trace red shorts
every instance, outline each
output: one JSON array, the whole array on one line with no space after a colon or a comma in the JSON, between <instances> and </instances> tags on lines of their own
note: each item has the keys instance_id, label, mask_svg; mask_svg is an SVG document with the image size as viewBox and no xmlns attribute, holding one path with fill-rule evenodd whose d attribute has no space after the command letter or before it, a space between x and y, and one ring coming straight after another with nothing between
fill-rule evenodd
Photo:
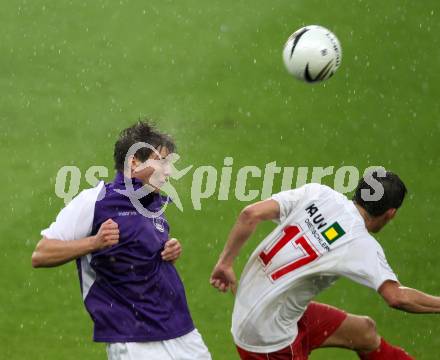
<instances>
[{"instance_id":1,"label":"red shorts","mask_svg":"<svg viewBox=\"0 0 440 360\"><path fill-rule=\"evenodd\" d=\"M241 360L306 360L312 350L320 347L324 342L328 338L336 331L347 316L345 312L334 307L328 305L312 302L308 306L303 316L298 323L298 335L292 344L281 350L271 353L256 353L247 351L237 347Z\"/></svg>"}]
</instances>

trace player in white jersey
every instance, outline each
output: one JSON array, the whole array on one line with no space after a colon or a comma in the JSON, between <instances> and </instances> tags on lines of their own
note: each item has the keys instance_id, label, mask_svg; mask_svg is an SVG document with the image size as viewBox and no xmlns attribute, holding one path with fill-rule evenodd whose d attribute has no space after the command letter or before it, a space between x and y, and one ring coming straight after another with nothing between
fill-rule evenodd
<instances>
[{"instance_id":1,"label":"player in white jersey","mask_svg":"<svg viewBox=\"0 0 440 360\"><path fill-rule=\"evenodd\" d=\"M377 232L394 217L406 194L406 187L396 174L389 172L374 172L360 181L353 202L325 185L309 184L297 189L279 193L266 200L246 207L241 213L229 236L227 243L211 276L211 284L222 291L234 290L236 282L233 267L233 262L240 249L254 231L258 223L265 220L275 220L279 224L259 245L250 257L242 273L236 296L232 321L232 333L241 358L248 360L271 359L307 359L310 352L318 347L342 347L356 351L361 359L413 359L405 351L389 344L377 334L373 320L367 317L348 314L343 311L327 305L312 302L313 298L342 276L378 291L390 306L409 312L422 313L440 313L440 299L409 288L402 287L387 261L381 246L369 233Z\"/></svg>"}]
</instances>

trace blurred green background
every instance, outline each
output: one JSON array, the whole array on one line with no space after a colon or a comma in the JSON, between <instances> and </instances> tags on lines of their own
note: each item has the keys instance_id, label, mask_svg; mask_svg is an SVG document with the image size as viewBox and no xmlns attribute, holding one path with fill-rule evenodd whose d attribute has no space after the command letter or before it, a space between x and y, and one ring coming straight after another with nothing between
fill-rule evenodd
<instances>
[{"instance_id":1,"label":"blurred green background","mask_svg":"<svg viewBox=\"0 0 440 360\"><path fill-rule=\"evenodd\" d=\"M92 323L83 307L74 263L53 269L32 270L29 256L40 237L39 232L52 221L64 203L53 191L58 169L66 164L80 167L82 175L81 189L89 186L84 179L85 171L92 165L108 166L112 178L112 147L119 131L144 115L156 120L159 127L175 136L181 157L177 167L211 165L220 170L225 156L234 157L234 174L243 165L263 166L275 159L280 166L334 166L353 165L362 170L369 165L382 165L401 174L411 193L398 218L378 236L391 264L403 283L438 295L439 206L440 124L439 114L440 76L440 5L439 1L380 0L180 1L163 0L137 1L119 0L69 1L16 0L2 1L0 55L0 139L3 151L0 162L3 173L1 195L0 308L0 343L2 359L105 359L104 345L91 342ZM184 206L183 214L172 206L167 213L173 235L182 241L185 253L177 265L184 280L193 317L215 360L237 359L229 331L233 296L219 294L209 286L208 277L238 212L246 203L237 201L231 190L229 201L219 201L215 196L202 202L202 211L194 211L190 199L191 173L175 184ZM375 319L381 334L421 359L438 359L440 323L437 315L408 315L388 308L373 291L343 280L322 295L320 300ZM288 77L281 60L281 48L291 32L306 24L322 24L335 32L343 45L343 62L336 76L324 84L306 85ZM272 228L270 224L262 226L242 252L236 267L238 274L257 242ZM357 359L354 353L334 349L316 351L310 359ZM261 189L262 179L250 181L252 188Z\"/></svg>"}]
</instances>

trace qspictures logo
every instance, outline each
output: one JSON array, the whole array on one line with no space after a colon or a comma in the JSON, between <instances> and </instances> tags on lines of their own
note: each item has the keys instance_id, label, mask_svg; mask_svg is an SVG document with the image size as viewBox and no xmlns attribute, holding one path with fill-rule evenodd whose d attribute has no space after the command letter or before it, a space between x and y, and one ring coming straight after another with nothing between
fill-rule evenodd
<instances>
[{"instance_id":1,"label":"qspictures logo","mask_svg":"<svg viewBox=\"0 0 440 360\"><path fill-rule=\"evenodd\" d=\"M153 170L148 182L139 189L134 189L130 176L125 176L125 189L119 190L120 194L128 197L138 212L147 217L154 218L160 216L171 201L181 212L189 206L183 203L174 184L182 179L191 177L191 188L184 191L190 192L191 207L199 212L203 207L203 202L208 200L227 201L234 198L239 201L248 203L254 201L267 199L274 193L299 187L307 183L321 183L325 180L327 184L333 180L333 188L343 194L352 192L358 184L361 174L370 186L372 191L367 190L363 191L362 196L363 200L376 201L382 198L384 190L381 184L372 175L373 171L380 177L384 177L386 173L385 168L378 166L367 167L363 172L354 166L343 166L338 168L334 166L301 166L297 167L291 166L280 167L275 160L262 166L248 165L238 168L234 168L234 158L229 156L224 157L223 166L219 168L209 164L197 166L191 164L179 170L177 162L182 158L175 152L163 157L151 144L140 142L133 145L126 154L124 166L124 174L131 174L131 160L138 150L142 148L148 148L155 157L140 164L138 170L149 168ZM57 173L55 184L55 195L64 200L66 205L79 193L82 176L81 170L75 166L63 166ZM92 187L96 186L101 180L109 180L109 169L103 166L93 165L84 172L84 180ZM164 206L158 211L153 212L145 208L139 200L158 189L167 196ZM326 239L331 242L335 240L335 232L339 234L336 225L333 232L330 228ZM282 185L278 188L273 187L276 181Z\"/></svg>"}]
</instances>

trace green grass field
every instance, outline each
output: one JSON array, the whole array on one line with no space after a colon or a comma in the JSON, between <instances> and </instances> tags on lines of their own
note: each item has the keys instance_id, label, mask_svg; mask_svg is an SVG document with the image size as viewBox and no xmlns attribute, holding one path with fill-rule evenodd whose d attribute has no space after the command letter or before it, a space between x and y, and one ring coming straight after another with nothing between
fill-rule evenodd
<instances>
[{"instance_id":1,"label":"green grass field","mask_svg":"<svg viewBox=\"0 0 440 360\"><path fill-rule=\"evenodd\" d=\"M92 323L83 307L75 268L72 263L56 269L33 270L29 260L42 228L46 227L64 204L54 192L56 174L63 165L76 165L83 174L92 165L108 166L112 178L112 149L117 132L144 115L156 120L160 128L174 135L182 158L177 165L213 165L220 170L225 156L234 156L234 172L243 165L263 166L275 159L280 166L334 166L353 165L361 169L371 165L382 165L401 174L411 192L397 219L378 236L390 262L404 284L440 295L438 255L439 240L440 110L440 6L438 1L379 0L181 1L162 0L30 1L2 1L0 55L0 138L3 151L0 160L3 176L1 189L0 314L0 357L11 360L34 359L105 359L104 345L91 342ZM229 201L218 201L215 197L202 201L202 211L193 210L190 198L191 175L176 183L184 208L183 214L173 207L167 212L173 235L182 241L185 253L177 265L185 284L193 316L215 360L237 359L229 331L233 297L219 294L209 286L208 277L237 214L246 203L236 200L232 191ZM319 299L352 312L374 317L383 336L409 350L417 359L438 360L440 323L437 315L409 315L389 309L374 292L343 279ZM288 77L280 58L284 40L296 29L307 24L321 24L335 31L343 45L343 65L332 80L312 87ZM240 272L249 254L271 225L263 226L242 252L235 270ZM310 359L357 359L352 352L336 350L319 350ZM252 181L253 188L261 188L261 179ZM83 177L81 187L89 187Z\"/></svg>"}]
</instances>

